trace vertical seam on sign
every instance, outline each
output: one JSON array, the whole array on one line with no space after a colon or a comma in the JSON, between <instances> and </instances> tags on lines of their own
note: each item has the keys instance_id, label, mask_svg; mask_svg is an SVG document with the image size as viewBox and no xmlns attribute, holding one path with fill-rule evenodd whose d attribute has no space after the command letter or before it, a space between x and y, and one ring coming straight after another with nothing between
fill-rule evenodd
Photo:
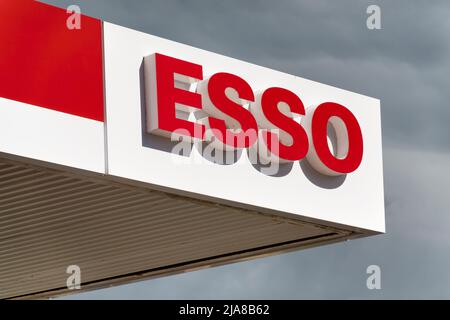
<instances>
[{"instance_id":1,"label":"vertical seam on sign","mask_svg":"<svg viewBox=\"0 0 450 320\"><path fill-rule=\"evenodd\" d=\"M106 69L105 52L104 29L104 21L100 19L101 23L101 34L102 56L102 74L103 84L102 82L103 98L104 121L103 124L104 128L103 132L104 136L104 158L105 174L109 174L108 142L108 132L107 127L108 125L107 116L106 81Z\"/></svg>"}]
</instances>

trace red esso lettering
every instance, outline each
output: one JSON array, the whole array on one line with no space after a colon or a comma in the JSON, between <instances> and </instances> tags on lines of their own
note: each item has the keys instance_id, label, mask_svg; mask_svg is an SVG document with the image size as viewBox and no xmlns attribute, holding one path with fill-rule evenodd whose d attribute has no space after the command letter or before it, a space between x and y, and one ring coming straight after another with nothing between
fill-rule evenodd
<instances>
[{"instance_id":1,"label":"red esso lettering","mask_svg":"<svg viewBox=\"0 0 450 320\"><path fill-rule=\"evenodd\" d=\"M241 78L233 74L220 72L215 74L205 81L201 82L197 88L197 92L201 93L203 98L203 109L209 116L205 123L207 127L206 138L214 137L215 146L222 150L231 150L247 148L255 144L257 138L258 126L255 119L250 112L243 107L244 104L254 101L254 94L249 84Z\"/></svg>"},{"instance_id":2,"label":"red esso lettering","mask_svg":"<svg viewBox=\"0 0 450 320\"><path fill-rule=\"evenodd\" d=\"M175 133L185 136L202 139L204 134L205 128L203 124L187 121L176 117L176 110L188 111L192 111L196 109L202 109L202 100L201 95L176 87L174 82L187 83L194 81L191 79L203 80L202 66L185 61L156 53L145 59L146 67L150 69L150 84L146 86L146 97L150 100L149 107L149 117L147 117L147 127L149 132L168 137Z\"/></svg>"},{"instance_id":3,"label":"red esso lettering","mask_svg":"<svg viewBox=\"0 0 450 320\"><path fill-rule=\"evenodd\" d=\"M271 87L256 95L249 84L239 76L223 72L216 73L204 81L202 66L156 53L145 58L145 65L150 73L150 84L146 86L146 95L149 100L148 108L147 127L149 132L167 137L173 134L204 140L212 140L216 147L222 150L231 150L247 148L257 145L260 156L275 162L288 162L300 160L306 157L313 168L325 175L340 175L355 171L361 163L363 154L363 140L361 130L357 120L351 111L338 103L326 102L305 111L304 104L296 94L284 88ZM201 110L208 115L200 121L193 122L177 117L177 110L188 112ZM336 140L330 145L328 133L329 127L333 128ZM197 81L196 92L189 91L190 85ZM302 118L300 123L295 119L294 114Z\"/></svg>"},{"instance_id":4,"label":"red esso lettering","mask_svg":"<svg viewBox=\"0 0 450 320\"><path fill-rule=\"evenodd\" d=\"M292 92L286 89L276 87L272 87L265 90L262 94L258 95L257 100L251 107L252 112L260 126L258 151L260 156L275 162L286 162L300 160L306 156L308 149L308 140L307 135L302 126L293 119L292 113L300 115L305 115L305 109L303 104L299 97Z\"/></svg>"},{"instance_id":5,"label":"red esso lettering","mask_svg":"<svg viewBox=\"0 0 450 320\"><path fill-rule=\"evenodd\" d=\"M312 167L323 174L334 176L349 173L355 171L359 166L362 160L363 152L363 140L361 130L358 121L351 111L345 107L337 103L329 102L325 102L309 110L307 116L303 119L303 123L308 133L309 138L312 143L307 155L307 158ZM330 123L335 135L337 144L332 153L330 149L328 135L328 126Z\"/></svg>"}]
</instances>

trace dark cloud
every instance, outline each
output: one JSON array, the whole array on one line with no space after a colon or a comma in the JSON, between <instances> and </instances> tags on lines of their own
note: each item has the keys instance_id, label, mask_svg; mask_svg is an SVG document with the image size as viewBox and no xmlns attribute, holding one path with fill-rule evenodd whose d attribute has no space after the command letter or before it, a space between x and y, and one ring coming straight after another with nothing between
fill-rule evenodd
<instances>
[{"instance_id":1,"label":"dark cloud","mask_svg":"<svg viewBox=\"0 0 450 320\"><path fill-rule=\"evenodd\" d=\"M449 91L450 53L450 3L444 0L430 1L317 1L313 0L293 1L224 1L200 0L180 1L114 0L64 1L49 0L43 1L63 7L76 3L80 5L84 13L121 25L314 80L379 98L382 105L387 231L385 235L258 260L149 281L85 294L80 297L109 298L372 298L449 298L450 294L448 287L450 264L448 227L450 223L447 181L450 177L445 168L450 159ZM382 269L382 291L368 291L365 286L365 269L370 264L378 264ZM381 6L382 30L371 31L366 28L366 9L370 3Z\"/></svg>"},{"instance_id":2,"label":"dark cloud","mask_svg":"<svg viewBox=\"0 0 450 320\"><path fill-rule=\"evenodd\" d=\"M102 0L66 1L49 0L44 1L64 7L74 3L79 4L84 13L135 29L297 75L379 98L382 102L384 141L450 151L450 143L446 140L450 133L448 103L450 98L448 74L450 70L450 23L447 18L450 14L450 4L446 1L384 1L316 1L312 0L294 1L242 1L194 0L186 1ZM374 2L381 7L382 30L371 31L366 28L366 7Z\"/></svg>"},{"instance_id":3,"label":"dark cloud","mask_svg":"<svg viewBox=\"0 0 450 320\"><path fill-rule=\"evenodd\" d=\"M445 169L450 160L450 155L438 153L426 153L419 151L387 148L385 160L385 186L389 194L386 208L387 234L252 261L188 273L80 294L69 298L84 299L92 298L99 299L117 298L132 299L243 299L248 298L261 299L278 298L282 299L315 298L335 299L446 298L450 296L449 278L450 262L450 235L447 230L450 223L448 192L448 183L450 175ZM366 267L373 264L381 267L381 290L368 290L366 286Z\"/></svg>"}]
</instances>

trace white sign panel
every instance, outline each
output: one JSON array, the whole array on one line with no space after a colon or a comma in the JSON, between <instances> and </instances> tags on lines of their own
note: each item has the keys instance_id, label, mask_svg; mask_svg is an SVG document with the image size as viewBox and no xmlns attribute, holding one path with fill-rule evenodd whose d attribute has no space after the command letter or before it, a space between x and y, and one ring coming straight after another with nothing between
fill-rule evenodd
<instances>
[{"instance_id":1,"label":"white sign panel","mask_svg":"<svg viewBox=\"0 0 450 320\"><path fill-rule=\"evenodd\" d=\"M107 174L143 182L182 194L188 193L197 197L275 213L301 217L325 224L340 224L356 229L385 232L384 211L380 104L379 100L291 75L163 39L104 22L104 32L107 144Z\"/></svg>"}]
</instances>

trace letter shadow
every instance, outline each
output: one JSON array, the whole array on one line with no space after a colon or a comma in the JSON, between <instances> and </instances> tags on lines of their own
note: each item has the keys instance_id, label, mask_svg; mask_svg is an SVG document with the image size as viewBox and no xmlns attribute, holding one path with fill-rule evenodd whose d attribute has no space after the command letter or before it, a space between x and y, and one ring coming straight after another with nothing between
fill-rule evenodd
<instances>
[{"instance_id":1,"label":"letter shadow","mask_svg":"<svg viewBox=\"0 0 450 320\"><path fill-rule=\"evenodd\" d=\"M335 189L339 187L343 184L346 179L347 175L333 176L327 176L320 173L315 170L309 163L306 159L300 160L300 167L302 171L309 181L315 185L322 188L327 189Z\"/></svg>"}]
</instances>

